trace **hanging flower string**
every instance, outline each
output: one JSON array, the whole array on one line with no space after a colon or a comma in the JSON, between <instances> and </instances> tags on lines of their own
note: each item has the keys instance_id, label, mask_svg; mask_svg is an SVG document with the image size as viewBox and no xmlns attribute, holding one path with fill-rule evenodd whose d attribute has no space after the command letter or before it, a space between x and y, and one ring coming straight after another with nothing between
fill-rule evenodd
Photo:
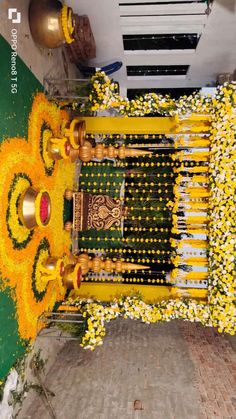
<instances>
[{"instance_id":1,"label":"hanging flower string","mask_svg":"<svg viewBox=\"0 0 236 419\"><path fill-rule=\"evenodd\" d=\"M236 164L235 151L236 147L235 134L235 84L221 86L212 99L211 108L212 120L208 140L210 148L199 149L199 141L196 142L196 149L176 151L173 156L174 160L180 162L180 167L174 169L178 174L174 188L174 201L167 203L172 210L172 234L181 234L181 238L173 241L172 245L175 250L172 257L172 261L175 267L170 274L170 281L175 284L182 280L208 281L208 303L210 308L212 324L221 332L235 333L236 327L235 289L236 285L234 257L236 242L235 216L236 194ZM192 148L194 142L190 136L184 136L184 142L178 141L177 148L187 146L190 138ZM183 163L188 161L192 164L187 168ZM191 252L194 256L190 258L185 255ZM209 249L209 254L206 259L206 249ZM183 265L189 269L183 270ZM202 137L198 136L200 142ZM208 146L206 143L201 146Z\"/></svg>"}]
</instances>

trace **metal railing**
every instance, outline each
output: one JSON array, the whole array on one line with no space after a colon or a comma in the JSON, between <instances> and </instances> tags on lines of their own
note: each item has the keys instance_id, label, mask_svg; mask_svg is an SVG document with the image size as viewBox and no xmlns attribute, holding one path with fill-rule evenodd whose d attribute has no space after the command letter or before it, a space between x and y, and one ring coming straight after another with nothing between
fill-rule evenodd
<instances>
[{"instance_id":1,"label":"metal railing","mask_svg":"<svg viewBox=\"0 0 236 419\"><path fill-rule=\"evenodd\" d=\"M37 327L37 337L52 338L58 339L58 340L62 339L73 340L78 340L78 338L71 335L68 331L60 329L60 324L78 325L84 323L84 320L82 314L77 312L76 313L70 312L45 312L39 317ZM45 326L41 329L42 324ZM41 326L40 325L41 322Z\"/></svg>"}]
</instances>

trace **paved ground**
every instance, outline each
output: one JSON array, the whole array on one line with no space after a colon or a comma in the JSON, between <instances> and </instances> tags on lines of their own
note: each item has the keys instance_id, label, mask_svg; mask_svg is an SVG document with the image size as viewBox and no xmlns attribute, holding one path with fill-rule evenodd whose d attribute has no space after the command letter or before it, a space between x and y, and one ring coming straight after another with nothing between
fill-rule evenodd
<instances>
[{"instance_id":1,"label":"paved ground","mask_svg":"<svg viewBox=\"0 0 236 419\"><path fill-rule=\"evenodd\" d=\"M180 329L188 347L189 354L194 364L197 387L200 397L200 419L206 419L217 418L221 419L229 418L236 419L236 352L235 350L236 336L225 337L210 328L204 328L196 324L192 325L181 322Z\"/></svg>"},{"instance_id":2,"label":"paved ground","mask_svg":"<svg viewBox=\"0 0 236 419\"><path fill-rule=\"evenodd\" d=\"M63 348L45 378L45 385L57 395L51 399L57 419L191 419L236 418L236 407L235 403L236 385L235 377L236 355L229 341L211 329L204 329L198 325L178 322L150 326L127 320L117 320L109 325L108 333L103 346L91 353L79 348L76 342L68 342ZM19 419L51 419L48 409L37 394L31 393L24 403ZM134 410L134 400L140 400L143 410Z\"/></svg>"}]
</instances>

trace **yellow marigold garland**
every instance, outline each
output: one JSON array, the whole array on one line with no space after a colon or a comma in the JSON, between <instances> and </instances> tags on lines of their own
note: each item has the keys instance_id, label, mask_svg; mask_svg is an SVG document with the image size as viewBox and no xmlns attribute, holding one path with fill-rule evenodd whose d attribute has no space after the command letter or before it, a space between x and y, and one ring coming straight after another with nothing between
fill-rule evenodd
<instances>
[{"instance_id":1,"label":"yellow marigold garland","mask_svg":"<svg viewBox=\"0 0 236 419\"><path fill-rule=\"evenodd\" d=\"M74 38L72 36L72 35L74 31L74 25L72 17L72 9L69 7L65 5L64 4L61 10L61 23L64 36L67 43L70 44L74 41Z\"/></svg>"}]
</instances>

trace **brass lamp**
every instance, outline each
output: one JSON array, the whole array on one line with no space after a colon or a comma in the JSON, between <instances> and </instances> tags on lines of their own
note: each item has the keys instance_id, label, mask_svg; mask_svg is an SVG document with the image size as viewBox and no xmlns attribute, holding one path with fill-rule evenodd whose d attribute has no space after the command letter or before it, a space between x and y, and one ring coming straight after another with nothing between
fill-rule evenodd
<instances>
[{"instance_id":1,"label":"brass lamp","mask_svg":"<svg viewBox=\"0 0 236 419\"><path fill-rule=\"evenodd\" d=\"M77 257L70 255L70 263L65 268L63 279L64 286L69 289L78 289L82 280L83 276L86 276L89 271L96 273L103 271L110 273L113 272L128 272L132 270L138 270L149 269L149 266L130 263L119 260L114 262L108 258L104 260L97 256L91 259L86 253L82 253Z\"/></svg>"}]
</instances>

